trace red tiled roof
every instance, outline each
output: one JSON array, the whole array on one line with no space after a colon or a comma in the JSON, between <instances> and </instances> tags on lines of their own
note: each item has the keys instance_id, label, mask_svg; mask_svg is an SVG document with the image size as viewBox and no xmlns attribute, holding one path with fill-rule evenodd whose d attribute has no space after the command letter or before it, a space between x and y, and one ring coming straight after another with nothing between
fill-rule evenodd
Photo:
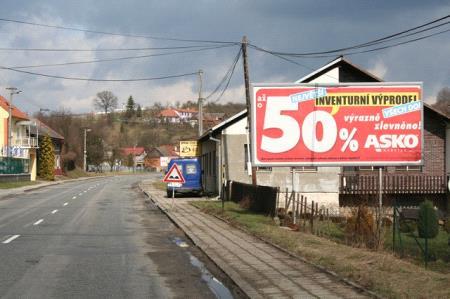
<instances>
[{"instance_id":1,"label":"red tiled roof","mask_svg":"<svg viewBox=\"0 0 450 299\"><path fill-rule=\"evenodd\" d=\"M178 115L175 111L174 109L166 109L160 112L160 116L165 117L178 117Z\"/></svg>"},{"instance_id":2,"label":"red tiled roof","mask_svg":"<svg viewBox=\"0 0 450 299\"><path fill-rule=\"evenodd\" d=\"M145 151L144 147L128 147L126 148L122 148L121 150L123 155L128 156L130 154L135 155L133 156L141 155Z\"/></svg>"},{"instance_id":3,"label":"red tiled roof","mask_svg":"<svg viewBox=\"0 0 450 299\"><path fill-rule=\"evenodd\" d=\"M29 119L26 114L17 108L18 107L13 106L12 109L12 113L13 117L18 118L24 120L29 120ZM1 107L6 111L9 113L9 103L4 97L0 96L0 107Z\"/></svg>"}]
</instances>

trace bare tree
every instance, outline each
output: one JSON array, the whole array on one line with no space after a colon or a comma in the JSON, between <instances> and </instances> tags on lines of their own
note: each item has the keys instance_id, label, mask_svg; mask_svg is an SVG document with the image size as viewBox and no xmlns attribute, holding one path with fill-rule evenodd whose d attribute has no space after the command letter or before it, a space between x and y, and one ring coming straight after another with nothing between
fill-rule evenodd
<instances>
[{"instance_id":1,"label":"bare tree","mask_svg":"<svg viewBox=\"0 0 450 299\"><path fill-rule=\"evenodd\" d=\"M446 114L450 116L450 88L448 87L443 87L438 93L436 98L436 102L437 103L433 104L434 108L435 108Z\"/></svg>"},{"instance_id":2,"label":"bare tree","mask_svg":"<svg viewBox=\"0 0 450 299\"><path fill-rule=\"evenodd\" d=\"M109 111L110 112L111 112L113 108L117 108L118 102L118 98L110 91L103 91L98 93L97 92L97 97L93 101L95 108L103 110L107 115Z\"/></svg>"}]
</instances>

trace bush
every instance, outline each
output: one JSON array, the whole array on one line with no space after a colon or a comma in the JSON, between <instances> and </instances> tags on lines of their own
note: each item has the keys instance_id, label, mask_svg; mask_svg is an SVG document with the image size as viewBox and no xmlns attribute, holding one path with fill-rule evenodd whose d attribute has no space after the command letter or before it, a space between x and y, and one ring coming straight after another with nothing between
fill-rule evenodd
<instances>
[{"instance_id":1,"label":"bush","mask_svg":"<svg viewBox=\"0 0 450 299\"><path fill-rule=\"evenodd\" d=\"M374 216L371 210L365 205L361 205L351 210L351 215L348 219L345 227L346 239L354 245L359 246L364 246L370 248L374 247L376 243L375 225Z\"/></svg>"},{"instance_id":2,"label":"bush","mask_svg":"<svg viewBox=\"0 0 450 299\"><path fill-rule=\"evenodd\" d=\"M39 156L39 163L38 174L42 179L49 180L54 180L54 176L55 160L53 145L51 138L47 135L44 135L40 143Z\"/></svg>"},{"instance_id":3,"label":"bush","mask_svg":"<svg viewBox=\"0 0 450 299\"><path fill-rule=\"evenodd\" d=\"M439 226L437 214L435 210L431 201L426 200L420 204L419 210L418 229L418 233L420 238L435 238L438 234L439 230Z\"/></svg>"},{"instance_id":4,"label":"bush","mask_svg":"<svg viewBox=\"0 0 450 299\"><path fill-rule=\"evenodd\" d=\"M450 216L447 216L447 218L444 225L444 228L447 233L450 234Z\"/></svg>"},{"instance_id":5,"label":"bush","mask_svg":"<svg viewBox=\"0 0 450 299\"><path fill-rule=\"evenodd\" d=\"M399 224L399 228L400 232L405 233L412 233L416 231L417 225L416 221L412 220L400 220Z\"/></svg>"}]
</instances>

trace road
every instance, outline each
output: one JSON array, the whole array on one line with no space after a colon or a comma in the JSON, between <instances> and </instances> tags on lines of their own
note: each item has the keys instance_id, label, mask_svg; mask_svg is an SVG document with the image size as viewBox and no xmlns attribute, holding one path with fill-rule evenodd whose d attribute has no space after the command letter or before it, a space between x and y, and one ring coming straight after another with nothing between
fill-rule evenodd
<instances>
[{"instance_id":1,"label":"road","mask_svg":"<svg viewBox=\"0 0 450 299\"><path fill-rule=\"evenodd\" d=\"M228 284L226 277L206 259L158 209L145 202L144 197L135 187L142 177L136 176L121 176L66 183L0 199L0 297L5 298L205 298L216 298L217 289L206 283L212 274Z\"/></svg>"}]
</instances>

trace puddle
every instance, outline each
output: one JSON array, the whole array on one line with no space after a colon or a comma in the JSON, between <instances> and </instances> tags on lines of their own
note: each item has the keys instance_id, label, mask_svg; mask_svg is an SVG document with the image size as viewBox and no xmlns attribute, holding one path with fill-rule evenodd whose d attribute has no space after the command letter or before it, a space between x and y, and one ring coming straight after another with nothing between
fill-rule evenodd
<instances>
[{"instance_id":1,"label":"puddle","mask_svg":"<svg viewBox=\"0 0 450 299\"><path fill-rule=\"evenodd\" d=\"M186 242L181 239L182 238L175 237L174 239L173 237L173 242L178 246L184 248L190 247L189 246Z\"/></svg>"},{"instance_id":2,"label":"puddle","mask_svg":"<svg viewBox=\"0 0 450 299\"><path fill-rule=\"evenodd\" d=\"M190 263L195 267L199 269L201 273L201 278L207 285L211 291L212 291L216 298L223 299L233 299L232 295L228 288L222 284L222 282L215 277L210 273L202 262L194 256L188 251L187 252L190 259ZM175 237L171 239L178 247L186 248L190 246L182 239L178 237Z\"/></svg>"},{"instance_id":3,"label":"puddle","mask_svg":"<svg viewBox=\"0 0 450 299\"><path fill-rule=\"evenodd\" d=\"M217 298L222 299L233 299L233 297L231 293L227 287L226 287L216 278L207 270L203 263L190 253L188 252L190 259L191 264L196 267L200 270L202 275L202 279L208 286Z\"/></svg>"}]
</instances>

